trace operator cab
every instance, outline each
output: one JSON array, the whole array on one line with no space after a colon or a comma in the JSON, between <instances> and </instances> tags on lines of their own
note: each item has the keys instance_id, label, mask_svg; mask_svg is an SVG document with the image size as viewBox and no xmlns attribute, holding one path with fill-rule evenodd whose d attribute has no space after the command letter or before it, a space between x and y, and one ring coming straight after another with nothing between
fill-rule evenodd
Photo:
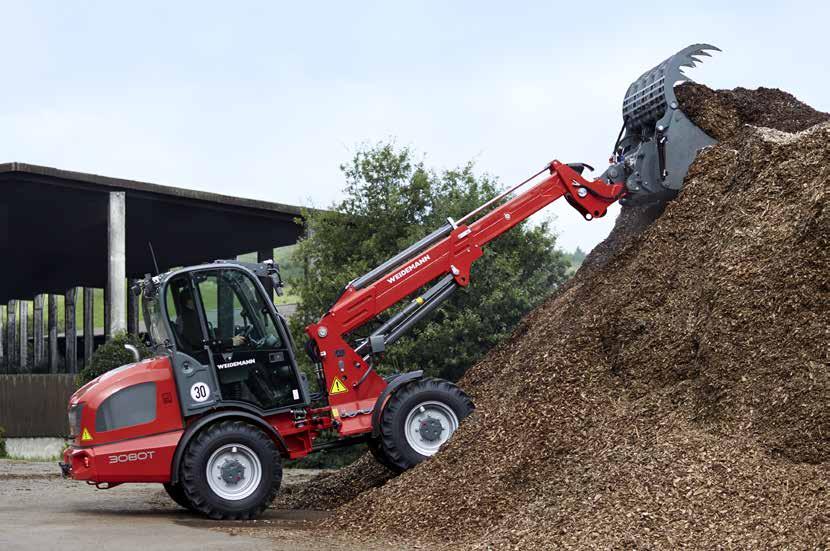
<instances>
[{"instance_id":1,"label":"operator cab","mask_svg":"<svg viewBox=\"0 0 830 551\"><path fill-rule=\"evenodd\" d=\"M220 405L230 405L252 409L264 414L307 405L309 401L307 386L297 367L293 351L293 345L285 320L277 311L259 278L273 278L278 288L281 284L276 266L272 263L258 264L219 261L215 263L188 268L145 279L142 288L144 314L153 345L169 351L184 416L192 415Z\"/></svg>"}]
</instances>

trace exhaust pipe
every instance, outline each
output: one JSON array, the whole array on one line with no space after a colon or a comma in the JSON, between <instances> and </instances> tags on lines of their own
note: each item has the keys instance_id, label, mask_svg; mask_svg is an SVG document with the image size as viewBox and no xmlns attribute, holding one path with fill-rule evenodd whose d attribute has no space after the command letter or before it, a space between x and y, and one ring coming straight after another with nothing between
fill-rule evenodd
<instances>
[{"instance_id":1,"label":"exhaust pipe","mask_svg":"<svg viewBox=\"0 0 830 551\"><path fill-rule=\"evenodd\" d=\"M129 344L125 344L124 347L127 350L132 354L134 358L134 362L136 363L140 361L140 354L137 348L133 345Z\"/></svg>"}]
</instances>

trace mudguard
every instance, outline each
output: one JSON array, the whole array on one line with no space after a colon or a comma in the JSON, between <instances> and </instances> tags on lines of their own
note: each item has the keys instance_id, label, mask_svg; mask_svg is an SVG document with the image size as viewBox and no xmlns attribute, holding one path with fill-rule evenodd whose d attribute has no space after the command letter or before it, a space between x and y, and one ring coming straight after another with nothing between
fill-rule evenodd
<instances>
[{"instance_id":1,"label":"mudguard","mask_svg":"<svg viewBox=\"0 0 830 551\"><path fill-rule=\"evenodd\" d=\"M249 422L253 425L262 429L275 440L283 453L287 453L287 447L285 441L275 428L268 423L261 417L247 412L234 409L235 410L220 410L201 418L186 429L180 440L172 461L171 472L171 484L177 484L179 480L179 468L184 451L192 438L204 427L220 420L240 419Z\"/></svg>"},{"instance_id":2,"label":"mudguard","mask_svg":"<svg viewBox=\"0 0 830 551\"><path fill-rule=\"evenodd\" d=\"M387 399L396 389L405 384L418 379L423 378L423 370L417 370L399 375L389 381L386 387L377 399L373 409L372 420L372 438L378 438L380 429L380 420L383 408Z\"/></svg>"}]
</instances>

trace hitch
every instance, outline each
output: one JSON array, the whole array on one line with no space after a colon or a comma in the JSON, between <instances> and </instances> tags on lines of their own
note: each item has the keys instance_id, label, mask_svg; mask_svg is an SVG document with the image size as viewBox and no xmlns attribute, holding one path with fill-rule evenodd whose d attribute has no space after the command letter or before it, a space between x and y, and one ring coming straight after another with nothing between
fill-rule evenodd
<instances>
[{"instance_id":1,"label":"hitch","mask_svg":"<svg viewBox=\"0 0 830 551\"><path fill-rule=\"evenodd\" d=\"M89 480L86 483L95 487L100 490L105 490L113 488L124 483L121 482L114 483L104 482L96 482Z\"/></svg>"}]
</instances>

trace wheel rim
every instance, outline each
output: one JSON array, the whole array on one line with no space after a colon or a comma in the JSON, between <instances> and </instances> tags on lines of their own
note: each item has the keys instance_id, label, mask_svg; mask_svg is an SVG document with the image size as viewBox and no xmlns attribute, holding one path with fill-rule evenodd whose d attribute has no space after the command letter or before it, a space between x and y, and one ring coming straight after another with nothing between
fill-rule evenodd
<instances>
[{"instance_id":1,"label":"wheel rim","mask_svg":"<svg viewBox=\"0 0 830 551\"><path fill-rule=\"evenodd\" d=\"M259 486L262 476L262 469L260 461L256 454L246 446L238 444L227 444L215 450L208 460L206 468L206 477L211 490L220 497L227 500L236 501L249 497Z\"/></svg>"},{"instance_id":2,"label":"wheel rim","mask_svg":"<svg viewBox=\"0 0 830 551\"><path fill-rule=\"evenodd\" d=\"M437 401L425 401L415 406L408 414L405 423L405 436L408 444L418 453L425 456L432 456L450 437L458 427L459 423L457 415L448 405Z\"/></svg>"}]
</instances>

